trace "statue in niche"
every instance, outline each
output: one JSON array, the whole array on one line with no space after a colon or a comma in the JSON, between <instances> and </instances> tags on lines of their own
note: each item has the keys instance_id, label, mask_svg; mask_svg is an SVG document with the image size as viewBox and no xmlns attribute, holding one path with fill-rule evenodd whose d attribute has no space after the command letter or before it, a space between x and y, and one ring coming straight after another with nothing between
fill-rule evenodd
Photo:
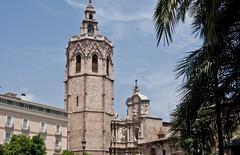
<instances>
[{"instance_id":1,"label":"statue in niche","mask_svg":"<svg viewBox=\"0 0 240 155\"><path fill-rule=\"evenodd\" d=\"M134 133L134 141L138 141L140 134L139 135L140 131L139 128L135 128Z\"/></svg>"},{"instance_id":2,"label":"statue in niche","mask_svg":"<svg viewBox=\"0 0 240 155\"><path fill-rule=\"evenodd\" d=\"M120 131L119 138L121 142L126 142L127 140L127 128L121 128Z\"/></svg>"},{"instance_id":3,"label":"statue in niche","mask_svg":"<svg viewBox=\"0 0 240 155\"><path fill-rule=\"evenodd\" d=\"M144 108L142 104L140 107L140 114L144 114Z\"/></svg>"},{"instance_id":4,"label":"statue in niche","mask_svg":"<svg viewBox=\"0 0 240 155\"><path fill-rule=\"evenodd\" d=\"M148 108L148 104L145 104L144 109L143 107L144 111L143 109L143 114L147 115L149 112Z\"/></svg>"},{"instance_id":5,"label":"statue in niche","mask_svg":"<svg viewBox=\"0 0 240 155\"><path fill-rule=\"evenodd\" d=\"M136 108L138 108L136 104L135 107L134 105L132 112L133 110L133 116L137 116L138 109Z\"/></svg>"},{"instance_id":6,"label":"statue in niche","mask_svg":"<svg viewBox=\"0 0 240 155\"><path fill-rule=\"evenodd\" d=\"M127 140L127 128L123 128L122 131L122 136L123 134L122 138L122 142L126 142Z\"/></svg>"},{"instance_id":7,"label":"statue in niche","mask_svg":"<svg viewBox=\"0 0 240 155\"><path fill-rule=\"evenodd\" d=\"M113 136L111 136L111 141L115 141L115 137Z\"/></svg>"}]
</instances>

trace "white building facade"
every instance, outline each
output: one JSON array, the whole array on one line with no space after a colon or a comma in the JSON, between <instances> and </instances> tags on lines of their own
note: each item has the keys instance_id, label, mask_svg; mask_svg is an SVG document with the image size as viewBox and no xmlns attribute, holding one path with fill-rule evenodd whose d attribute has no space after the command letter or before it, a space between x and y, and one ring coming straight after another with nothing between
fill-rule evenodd
<instances>
[{"instance_id":1,"label":"white building facade","mask_svg":"<svg viewBox=\"0 0 240 155\"><path fill-rule=\"evenodd\" d=\"M65 110L40 104L35 103L22 100L18 98L16 94L10 93L4 95L0 95L0 145L9 142L12 135L16 135L23 134L31 137L35 135L40 134L44 139L46 146L47 155L60 154L63 149L64 151L67 147L67 114Z\"/></svg>"}]
</instances>

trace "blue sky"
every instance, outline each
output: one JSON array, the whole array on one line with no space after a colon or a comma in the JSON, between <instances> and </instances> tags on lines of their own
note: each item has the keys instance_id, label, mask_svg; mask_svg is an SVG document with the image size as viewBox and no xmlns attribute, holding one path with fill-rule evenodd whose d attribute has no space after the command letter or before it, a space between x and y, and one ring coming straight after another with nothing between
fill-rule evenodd
<instances>
[{"instance_id":1,"label":"blue sky","mask_svg":"<svg viewBox=\"0 0 240 155\"><path fill-rule=\"evenodd\" d=\"M63 108L63 100L64 86L63 88L65 57L65 48L70 37L80 33L80 24L84 14L84 10L89 0L10 0L1 2L0 9L0 84L1 85L0 92L2 94L9 91L19 93L27 93L26 99ZM121 116L125 115L126 108L125 103L127 97L131 95L134 84L134 80L138 79L140 88L142 93L149 97L151 101L151 112L153 116L161 117L166 120L169 120L169 113L175 106L178 100L176 91L181 83L181 80L175 80L174 66L187 52L197 48L201 45L201 40L195 37L191 33L191 27L190 23L191 19L187 18L186 24L180 24L175 32L174 41L170 46L165 46L161 44L157 47L156 37L155 37L152 17L157 0L93 0L99 25L100 32L111 40L115 46L114 53L115 77L115 110Z\"/></svg>"}]
</instances>

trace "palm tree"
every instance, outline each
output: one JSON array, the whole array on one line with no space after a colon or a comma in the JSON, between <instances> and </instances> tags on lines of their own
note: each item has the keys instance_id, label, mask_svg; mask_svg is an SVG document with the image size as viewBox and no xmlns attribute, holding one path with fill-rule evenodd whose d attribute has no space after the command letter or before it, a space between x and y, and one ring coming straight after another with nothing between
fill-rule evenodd
<instances>
[{"instance_id":1,"label":"palm tree","mask_svg":"<svg viewBox=\"0 0 240 155\"><path fill-rule=\"evenodd\" d=\"M199 147L193 145L185 145L186 149L191 153L191 148L200 148L195 150L195 154L199 154L198 151L202 149L207 151L215 145L215 139L217 139L219 155L224 155L223 142L231 136L232 131L236 128L238 116L239 110L239 88L240 54L239 50L240 34L240 14L239 9L240 5L237 0L177 0L159 0L154 16L158 45L162 39L168 44L173 41L172 36L175 27L179 24L180 21L184 22L187 14L193 18L193 32L203 38L203 43L202 48L192 52L181 62L177 66L176 71L178 71L178 77L184 77L184 81L181 88L182 98L176 112L172 130L175 131L175 136L180 130L180 142L184 148L184 144L196 144L201 142ZM214 109L213 117L210 120L203 116L208 111ZM198 134L206 136L199 139ZM199 130L200 126L207 130ZM203 117L205 121L199 121ZM191 146L187 149L186 146Z\"/></svg>"}]
</instances>

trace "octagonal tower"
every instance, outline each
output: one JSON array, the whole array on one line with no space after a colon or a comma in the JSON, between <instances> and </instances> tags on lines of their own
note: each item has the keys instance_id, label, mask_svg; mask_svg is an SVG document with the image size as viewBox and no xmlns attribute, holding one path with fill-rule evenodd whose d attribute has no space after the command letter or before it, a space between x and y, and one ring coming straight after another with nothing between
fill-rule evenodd
<instances>
[{"instance_id":1,"label":"octagonal tower","mask_svg":"<svg viewBox=\"0 0 240 155\"><path fill-rule=\"evenodd\" d=\"M68 149L78 154L82 154L83 150L82 146L82 142L86 142L86 152L87 152L93 155L104 155L109 154L110 140L111 136L110 129L110 123L114 116L114 80L113 57L113 45L106 37L101 35L98 28L98 23L95 17L95 10L90 0L85 11L85 16L82 22L80 30L80 35L74 36L70 38L66 51L65 89L65 109L67 110L69 119L68 128Z\"/></svg>"}]
</instances>

